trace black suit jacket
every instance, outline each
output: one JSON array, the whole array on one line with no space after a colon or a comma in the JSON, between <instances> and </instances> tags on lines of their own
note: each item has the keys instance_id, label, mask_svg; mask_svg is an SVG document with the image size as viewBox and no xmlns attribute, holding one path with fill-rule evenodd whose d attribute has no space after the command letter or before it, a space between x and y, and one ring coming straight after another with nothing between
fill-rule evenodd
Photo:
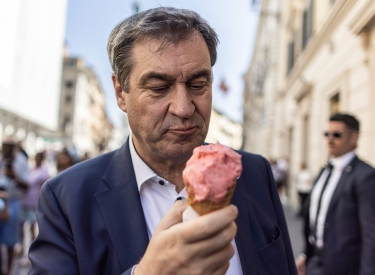
<instances>
[{"instance_id":1,"label":"black suit jacket","mask_svg":"<svg viewBox=\"0 0 375 275\"><path fill-rule=\"evenodd\" d=\"M375 274L375 169L359 159L356 156L347 167L343 171L329 206L326 218L324 232L323 264L324 268L324 275L364 275ZM313 254L313 246L309 243L308 238L310 234L309 219L309 200L306 205L304 229L306 246L305 252L309 260Z\"/></svg>"},{"instance_id":2,"label":"black suit jacket","mask_svg":"<svg viewBox=\"0 0 375 275\"><path fill-rule=\"evenodd\" d=\"M128 141L118 150L76 165L54 177L43 185L37 209L37 215L40 232L30 248L29 254L32 264L30 274L68 274L103 275L130 274L132 267L140 260L146 249L149 242L146 225L129 150ZM238 207L239 215L236 221L238 229L236 242L244 275L256 274L263 275L271 274L284 275L296 274L294 260L282 207L266 160L258 156L242 152L243 172L238 181L232 202Z\"/></svg>"}]
</instances>

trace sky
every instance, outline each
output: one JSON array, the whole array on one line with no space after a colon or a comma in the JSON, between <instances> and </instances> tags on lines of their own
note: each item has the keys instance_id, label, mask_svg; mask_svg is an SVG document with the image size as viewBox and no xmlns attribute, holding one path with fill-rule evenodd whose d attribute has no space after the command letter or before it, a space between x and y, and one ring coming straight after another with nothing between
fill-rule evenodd
<instances>
[{"instance_id":1,"label":"sky","mask_svg":"<svg viewBox=\"0 0 375 275\"><path fill-rule=\"evenodd\" d=\"M186 8L195 11L205 18L218 34L220 42L218 46L218 59L213 68L214 79L213 88L213 105L216 110L222 113L232 120L238 122L242 122L242 109L243 77L250 64L257 27L258 18L256 8L252 6L252 0L238 0L234 1L222 0L136 0L141 11L160 6L170 6L178 8ZM106 108L108 116L115 126L120 126L123 112L117 106L111 79L112 70L107 56L106 47L109 34L116 25L125 18L133 14L133 8L134 0L69 0L67 13L66 32L65 38L70 56L81 57L97 74L106 98ZM228 92L223 92L220 88L220 84L223 79L228 87Z\"/></svg>"}]
</instances>

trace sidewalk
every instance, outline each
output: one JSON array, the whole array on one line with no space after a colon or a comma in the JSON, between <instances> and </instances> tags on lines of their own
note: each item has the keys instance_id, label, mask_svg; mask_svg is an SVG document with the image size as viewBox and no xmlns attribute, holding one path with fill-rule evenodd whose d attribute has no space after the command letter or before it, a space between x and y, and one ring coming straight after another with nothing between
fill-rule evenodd
<instances>
[{"instance_id":1,"label":"sidewalk","mask_svg":"<svg viewBox=\"0 0 375 275\"><path fill-rule=\"evenodd\" d=\"M297 216L296 214L296 210L291 207L291 206L287 204L283 204L285 216L287 221L289 233L295 258L297 258L300 253L302 252L304 243L303 242L302 230L303 222L302 218Z\"/></svg>"}]
</instances>

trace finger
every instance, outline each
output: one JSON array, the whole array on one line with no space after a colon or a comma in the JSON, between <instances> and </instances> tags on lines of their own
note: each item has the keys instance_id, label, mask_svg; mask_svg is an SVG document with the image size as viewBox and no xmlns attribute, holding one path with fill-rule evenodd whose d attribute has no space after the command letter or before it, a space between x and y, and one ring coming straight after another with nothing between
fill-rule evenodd
<instances>
[{"instance_id":1,"label":"finger","mask_svg":"<svg viewBox=\"0 0 375 275\"><path fill-rule=\"evenodd\" d=\"M299 275L305 275L306 265L306 259L302 257L299 257L296 262L296 264L298 272Z\"/></svg>"},{"instance_id":2,"label":"finger","mask_svg":"<svg viewBox=\"0 0 375 275\"><path fill-rule=\"evenodd\" d=\"M234 254L234 250L233 246L229 243L224 249L220 250L206 258L205 257L204 263L209 269L207 273L207 274L211 274L219 270L224 270L226 271L229 266L229 262L231 258L232 258ZM227 267L223 269L223 266Z\"/></svg>"},{"instance_id":3,"label":"finger","mask_svg":"<svg viewBox=\"0 0 375 275\"><path fill-rule=\"evenodd\" d=\"M173 206L162 219L154 233L155 235L167 229L168 229L174 225L182 222L182 215L183 211L187 208L187 204L183 200L179 200L175 202Z\"/></svg>"},{"instance_id":4,"label":"finger","mask_svg":"<svg viewBox=\"0 0 375 275\"><path fill-rule=\"evenodd\" d=\"M236 218L238 214L238 209L234 205L230 205L223 208L199 217L187 223L183 224L183 228L181 233L186 240L187 243L193 243L210 237L216 234L221 231L225 228L229 226Z\"/></svg>"},{"instance_id":5,"label":"finger","mask_svg":"<svg viewBox=\"0 0 375 275\"><path fill-rule=\"evenodd\" d=\"M206 257L210 255L215 253L220 250L223 249L231 243L235 236L237 231L237 227L234 221L229 226L215 235L212 236L204 240L202 240L193 244L191 244L193 253L198 254L202 257Z\"/></svg>"},{"instance_id":6,"label":"finger","mask_svg":"<svg viewBox=\"0 0 375 275\"><path fill-rule=\"evenodd\" d=\"M216 270L211 274L213 275L225 275L230 265L230 264L231 263L227 262L221 266Z\"/></svg>"}]
</instances>

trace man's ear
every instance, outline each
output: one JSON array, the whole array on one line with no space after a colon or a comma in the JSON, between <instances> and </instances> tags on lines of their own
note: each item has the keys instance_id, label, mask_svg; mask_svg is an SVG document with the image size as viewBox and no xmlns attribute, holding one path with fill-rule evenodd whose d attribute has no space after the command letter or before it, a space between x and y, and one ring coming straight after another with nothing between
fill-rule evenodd
<instances>
[{"instance_id":1,"label":"man's ear","mask_svg":"<svg viewBox=\"0 0 375 275\"><path fill-rule=\"evenodd\" d=\"M351 144L356 146L358 141L359 135L359 133L357 132L353 132L350 137L350 140Z\"/></svg>"},{"instance_id":2,"label":"man's ear","mask_svg":"<svg viewBox=\"0 0 375 275\"><path fill-rule=\"evenodd\" d=\"M126 93L123 89L120 83L116 74L114 72L112 75L112 80L115 92L117 103L121 110L122 110L125 112L127 112L126 98Z\"/></svg>"}]
</instances>

